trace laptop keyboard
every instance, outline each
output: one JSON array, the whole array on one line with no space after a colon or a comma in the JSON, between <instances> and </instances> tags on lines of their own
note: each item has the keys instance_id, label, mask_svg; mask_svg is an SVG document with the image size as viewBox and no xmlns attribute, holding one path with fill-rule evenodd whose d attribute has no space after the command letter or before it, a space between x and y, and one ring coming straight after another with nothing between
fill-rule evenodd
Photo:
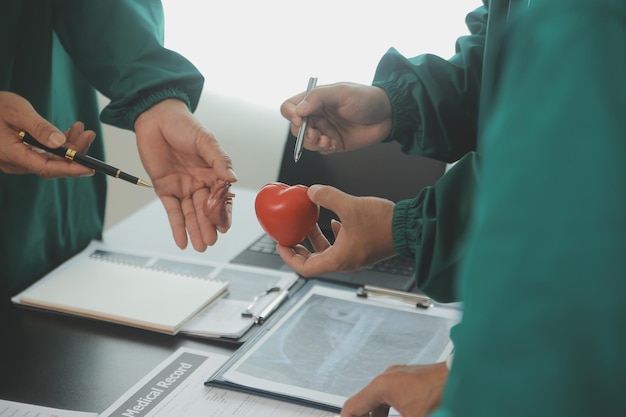
<instances>
[{"instance_id":1,"label":"laptop keyboard","mask_svg":"<svg viewBox=\"0 0 626 417\"><path fill-rule=\"evenodd\" d=\"M257 252L279 255L276 249L276 242L266 235L264 235L249 247L249 250Z\"/></svg>"},{"instance_id":2,"label":"laptop keyboard","mask_svg":"<svg viewBox=\"0 0 626 417\"><path fill-rule=\"evenodd\" d=\"M366 269L403 276L412 276L414 272L414 262L411 260L397 256L387 259L365 268ZM265 235L248 248L250 251L270 254L274 254L278 256L278 252L276 250L276 242L266 235Z\"/></svg>"}]
</instances>

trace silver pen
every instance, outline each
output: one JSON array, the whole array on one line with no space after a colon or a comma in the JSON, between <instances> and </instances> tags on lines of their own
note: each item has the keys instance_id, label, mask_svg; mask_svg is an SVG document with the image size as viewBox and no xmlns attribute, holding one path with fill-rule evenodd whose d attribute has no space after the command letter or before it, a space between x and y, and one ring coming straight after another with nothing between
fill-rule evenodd
<instances>
[{"instance_id":1,"label":"silver pen","mask_svg":"<svg viewBox=\"0 0 626 417\"><path fill-rule=\"evenodd\" d=\"M289 294L288 290L283 289L272 301L255 319L255 323L260 324L264 323L271 314L276 311L279 306L287 299Z\"/></svg>"},{"instance_id":2,"label":"silver pen","mask_svg":"<svg viewBox=\"0 0 626 417\"><path fill-rule=\"evenodd\" d=\"M298 162L301 156L303 147L304 137L307 127L308 121L308 117L305 117L299 129L294 150L294 162ZM309 80L307 88L305 94L305 98L309 94L312 89L315 88L317 82L317 78L311 77Z\"/></svg>"},{"instance_id":3,"label":"silver pen","mask_svg":"<svg viewBox=\"0 0 626 417\"><path fill-rule=\"evenodd\" d=\"M246 310L241 313L242 317L245 317L250 318L255 317L253 311L253 309L259 301L262 298L266 296L271 293L281 291L281 287L271 287L262 293L255 296L251 303L249 305L246 309Z\"/></svg>"}]
</instances>

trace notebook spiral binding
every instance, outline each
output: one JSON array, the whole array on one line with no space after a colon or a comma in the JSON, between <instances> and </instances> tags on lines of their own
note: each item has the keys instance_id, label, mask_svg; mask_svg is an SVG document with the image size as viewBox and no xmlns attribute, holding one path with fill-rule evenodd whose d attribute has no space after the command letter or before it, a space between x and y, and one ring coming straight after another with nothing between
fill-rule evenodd
<instances>
[{"instance_id":1,"label":"notebook spiral binding","mask_svg":"<svg viewBox=\"0 0 626 417\"><path fill-rule=\"evenodd\" d=\"M216 268L213 266L196 264L165 259L160 258L156 259L152 257L132 254L114 252L100 249L96 249L90 254L90 258L120 264L127 266L140 268L159 271L182 276L203 279L211 279L210 276Z\"/></svg>"}]
</instances>

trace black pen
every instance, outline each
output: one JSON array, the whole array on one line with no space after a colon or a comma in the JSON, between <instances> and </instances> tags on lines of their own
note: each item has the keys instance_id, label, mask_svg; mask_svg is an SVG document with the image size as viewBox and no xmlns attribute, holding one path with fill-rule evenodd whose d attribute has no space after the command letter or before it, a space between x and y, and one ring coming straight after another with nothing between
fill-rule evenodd
<instances>
[{"instance_id":1,"label":"black pen","mask_svg":"<svg viewBox=\"0 0 626 417\"><path fill-rule=\"evenodd\" d=\"M40 143L26 131L20 131L18 135L24 143L38 148L58 156L71 160L96 171L110 176L124 180L137 185L152 188L150 184L143 180L126 173L119 169L105 163L88 155L82 154L70 148L62 146L55 148L50 148Z\"/></svg>"}]
</instances>

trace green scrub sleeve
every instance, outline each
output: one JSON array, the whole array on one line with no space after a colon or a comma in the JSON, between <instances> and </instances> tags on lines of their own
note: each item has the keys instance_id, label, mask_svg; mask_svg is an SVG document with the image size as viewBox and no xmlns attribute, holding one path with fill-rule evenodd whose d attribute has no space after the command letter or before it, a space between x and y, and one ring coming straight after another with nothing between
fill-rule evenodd
<instances>
[{"instance_id":1,"label":"green scrub sleeve","mask_svg":"<svg viewBox=\"0 0 626 417\"><path fill-rule=\"evenodd\" d=\"M101 113L101 121L122 128L132 130L136 117L151 106L167 98L176 98L185 102L193 112L199 101L204 79L195 66L179 54L163 47L164 16L161 2L154 0L123 0L95 2L86 2L82 0L58 0L54 5L63 10L56 13L55 30L64 48L73 60L78 70L96 89L111 100Z\"/></svg>"},{"instance_id":2,"label":"green scrub sleeve","mask_svg":"<svg viewBox=\"0 0 626 417\"><path fill-rule=\"evenodd\" d=\"M419 154L448 162L456 161L468 152L475 150L478 119L478 105L487 15L485 8L481 7L475 10L467 16L466 22L471 34L457 39L455 55L448 60L428 54L406 59L396 50L391 48L380 61L372 84L385 90L391 100L392 108L392 131L386 141L399 141L405 153Z\"/></svg>"},{"instance_id":3,"label":"green scrub sleeve","mask_svg":"<svg viewBox=\"0 0 626 417\"><path fill-rule=\"evenodd\" d=\"M458 267L466 252L465 241L469 226L473 203L473 197L477 188L479 163L478 154L470 152L452 167L448 171L434 186L424 188L415 198L398 202L395 207L392 226L394 247L397 253L404 257L415 258L417 287L428 295L441 302L459 301L456 292L456 279Z\"/></svg>"}]
</instances>

